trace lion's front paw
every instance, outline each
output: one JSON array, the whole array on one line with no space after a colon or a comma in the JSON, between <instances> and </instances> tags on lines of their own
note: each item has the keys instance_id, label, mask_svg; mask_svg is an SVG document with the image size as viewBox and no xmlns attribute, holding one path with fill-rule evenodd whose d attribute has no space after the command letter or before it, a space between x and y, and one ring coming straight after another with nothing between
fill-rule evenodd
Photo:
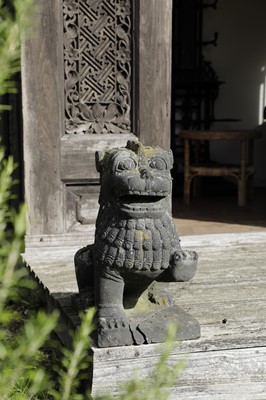
<instances>
[{"instance_id":1,"label":"lion's front paw","mask_svg":"<svg viewBox=\"0 0 266 400\"><path fill-rule=\"evenodd\" d=\"M197 267L198 255L195 251L185 250L181 250L175 252L172 258L170 268L172 274L175 281L180 281L182 282L187 281L193 278L196 272Z\"/></svg>"},{"instance_id":2,"label":"lion's front paw","mask_svg":"<svg viewBox=\"0 0 266 400\"><path fill-rule=\"evenodd\" d=\"M120 328L124 328L128 326L128 322L126 318L106 318L103 317L99 318L99 329L109 329Z\"/></svg>"},{"instance_id":3,"label":"lion's front paw","mask_svg":"<svg viewBox=\"0 0 266 400\"><path fill-rule=\"evenodd\" d=\"M99 329L106 329L123 328L127 326L128 324L127 318L124 310L122 306L121 305L113 304L100 304L98 310Z\"/></svg>"},{"instance_id":4,"label":"lion's front paw","mask_svg":"<svg viewBox=\"0 0 266 400\"><path fill-rule=\"evenodd\" d=\"M126 345L132 345L133 343L132 334L130 328L129 323L126 317L122 315L114 315L112 316L107 316L103 317L103 316L99 317L98 322L98 346L101 347L119 346Z\"/></svg>"}]
</instances>

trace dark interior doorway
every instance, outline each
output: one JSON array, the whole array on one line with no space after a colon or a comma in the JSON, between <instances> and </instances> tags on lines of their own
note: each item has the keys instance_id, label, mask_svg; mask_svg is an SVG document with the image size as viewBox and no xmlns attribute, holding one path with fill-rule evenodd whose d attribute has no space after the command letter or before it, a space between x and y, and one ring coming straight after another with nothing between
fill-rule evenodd
<instances>
[{"instance_id":1,"label":"dark interior doorway","mask_svg":"<svg viewBox=\"0 0 266 400\"><path fill-rule=\"evenodd\" d=\"M179 131L185 129L238 130L255 129L259 126L263 134L261 139L255 142L255 173L254 182L255 188L266 188L265 148L266 144L266 126L264 109L266 105L266 56L264 42L266 30L263 20L266 10L266 2L262 0L237 0L233 2L229 0L173 0L173 38L172 99L172 125L171 146L175 156L174 181L175 191L182 195L183 187L183 145L179 138ZM239 149L236 142L232 144L218 141L205 150L211 161L228 164L233 164L239 161ZM226 178L204 178L203 195L207 191L219 194L235 191L235 184Z\"/></svg>"},{"instance_id":2,"label":"dark interior doorway","mask_svg":"<svg viewBox=\"0 0 266 400\"><path fill-rule=\"evenodd\" d=\"M207 4L202 0L174 0L173 5L172 68L172 102L171 145L174 155L175 163L174 170L175 190L174 195L181 195L183 183L183 144L178 135L180 130L198 130L202 129L206 130L210 129L215 119L215 102L219 94L219 87L223 82L218 77L212 65L204 56L204 50L206 46L217 46L218 33L214 32L213 37L206 41L203 37L204 11L210 7L216 9L217 5L217 1L213 1ZM206 160L209 156L209 150L206 146L203 150Z\"/></svg>"},{"instance_id":3,"label":"dark interior doorway","mask_svg":"<svg viewBox=\"0 0 266 400\"><path fill-rule=\"evenodd\" d=\"M234 124L242 120L237 117L228 114L217 118L216 106L221 90L226 86L223 77L219 77L212 63L208 58L210 48L219 49L219 32L215 30L206 36L205 25L207 21L206 15L212 10L212 15L218 12L219 0L174 0L173 5L172 70L172 111L171 134L171 147L173 151L175 160L174 169L174 196L182 196L183 190L183 143L179 136L180 130L210 130L217 123L227 124L234 129ZM235 183L227 179L203 178L202 191L208 195L212 194L217 195L236 192ZM201 145L201 157L204 162L211 162L209 143L204 141Z\"/></svg>"},{"instance_id":4,"label":"dark interior doorway","mask_svg":"<svg viewBox=\"0 0 266 400\"><path fill-rule=\"evenodd\" d=\"M0 104L7 105L9 109L0 111L0 144L5 147L6 157L11 156L13 157L17 167L13 175L14 179L16 183L13 187L13 197L11 201L11 206L16 209L18 209L20 203L24 201L23 168L23 135L22 112L21 89L21 78L19 73L12 78L16 82L17 93L10 93L0 97Z\"/></svg>"},{"instance_id":5,"label":"dark interior doorway","mask_svg":"<svg viewBox=\"0 0 266 400\"><path fill-rule=\"evenodd\" d=\"M22 107L21 84L21 74L17 73L11 79L14 84L14 90L0 97L0 103L2 106L2 110L0 110L0 145L5 147L6 157L11 156L13 157L17 167L13 175L14 179L16 183L13 187L13 196L11 200L11 206L16 209L18 209L20 203L24 200L23 169L23 138ZM1 7L5 7L9 9L10 13L14 13L14 6L12 1L8 0L4 0L1 4Z\"/></svg>"}]
</instances>

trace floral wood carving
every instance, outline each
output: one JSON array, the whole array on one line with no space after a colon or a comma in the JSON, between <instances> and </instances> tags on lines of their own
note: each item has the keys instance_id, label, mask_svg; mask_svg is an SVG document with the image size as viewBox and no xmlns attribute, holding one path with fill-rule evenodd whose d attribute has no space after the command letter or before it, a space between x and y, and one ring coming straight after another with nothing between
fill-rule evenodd
<instances>
[{"instance_id":1,"label":"floral wood carving","mask_svg":"<svg viewBox=\"0 0 266 400\"><path fill-rule=\"evenodd\" d=\"M93 134L112 133L128 133L131 127L130 114L131 101L130 97L131 75L131 0L63 0L64 34L65 97L66 133L89 133Z\"/></svg>"}]
</instances>

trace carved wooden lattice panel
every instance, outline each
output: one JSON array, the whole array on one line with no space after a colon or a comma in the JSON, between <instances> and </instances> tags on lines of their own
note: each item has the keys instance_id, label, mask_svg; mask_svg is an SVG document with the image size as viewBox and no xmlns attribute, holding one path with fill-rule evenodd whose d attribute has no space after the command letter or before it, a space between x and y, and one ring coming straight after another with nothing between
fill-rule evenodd
<instances>
[{"instance_id":1,"label":"carved wooden lattice panel","mask_svg":"<svg viewBox=\"0 0 266 400\"><path fill-rule=\"evenodd\" d=\"M88 225L94 225L97 216L99 205L98 207L98 202L100 187L97 185L70 185L72 184L66 186L66 216L65 220L67 232L86 232Z\"/></svg>"},{"instance_id":2,"label":"carved wooden lattice panel","mask_svg":"<svg viewBox=\"0 0 266 400\"><path fill-rule=\"evenodd\" d=\"M89 133L93 134L112 133L128 133L131 129L130 111L131 105L131 0L63 0L64 26L64 53L66 133Z\"/></svg>"}]
</instances>

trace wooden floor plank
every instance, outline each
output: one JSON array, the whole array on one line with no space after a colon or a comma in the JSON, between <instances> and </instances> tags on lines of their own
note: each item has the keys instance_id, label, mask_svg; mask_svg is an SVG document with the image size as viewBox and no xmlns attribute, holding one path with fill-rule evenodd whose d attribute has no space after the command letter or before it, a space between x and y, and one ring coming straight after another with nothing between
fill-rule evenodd
<instances>
[{"instance_id":1,"label":"wooden floor plank","mask_svg":"<svg viewBox=\"0 0 266 400\"><path fill-rule=\"evenodd\" d=\"M178 342L170 359L171 364L187 353L187 366L176 385L172 390L171 399L208 399L234 399L241 400L266 399L266 247L266 232L254 234L208 235L182 238L182 247L199 251L199 262L197 274L191 282L166 284L175 302L199 320L201 327L201 337L197 340ZM52 304L57 304L69 320L69 326L74 326L79 323L77 311L73 305L73 297L77 292L73 258L78 246L58 247L51 248L43 246L42 248L31 248L24 256L27 263L41 281L53 300ZM143 345L124 348L93 349L93 393L102 393L101 388L106 391L106 382L108 382L108 392L115 394L118 393L120 382L128 380L134 369L140 369L142 377L148 375L157 361L161 345Z\"/></svg>"},{"instance_id":2,"label":"wooden floor plank","mask_svg":"<svg viewBox=\"0 0 266 400\"><path fill-rule=\"evenodd\" d=\"M184 357L180 352L174 352L169 363L173 364L184 358L186 367L181 373L176 385L172 388L171 399L230 399L255 399L264 398L259 396L265 395L266 375L265 363L266 355L266 349L257 347L245 349L237 349L221 351L192 352ZM152 372L158 358L158 349L152 353L152 349L150 349L150 353L145 355L140 353L138 356L132 354L130 358L121 357L120 351L112 360L108 359L94 357L94 371L93 394L101 394L106 392L106 384L103 383L108 381L108 390L115 395L117 393L122 382L126 382L136 370L140 372L142 378L148 377Z\"/></svg>"}]
</instances>

